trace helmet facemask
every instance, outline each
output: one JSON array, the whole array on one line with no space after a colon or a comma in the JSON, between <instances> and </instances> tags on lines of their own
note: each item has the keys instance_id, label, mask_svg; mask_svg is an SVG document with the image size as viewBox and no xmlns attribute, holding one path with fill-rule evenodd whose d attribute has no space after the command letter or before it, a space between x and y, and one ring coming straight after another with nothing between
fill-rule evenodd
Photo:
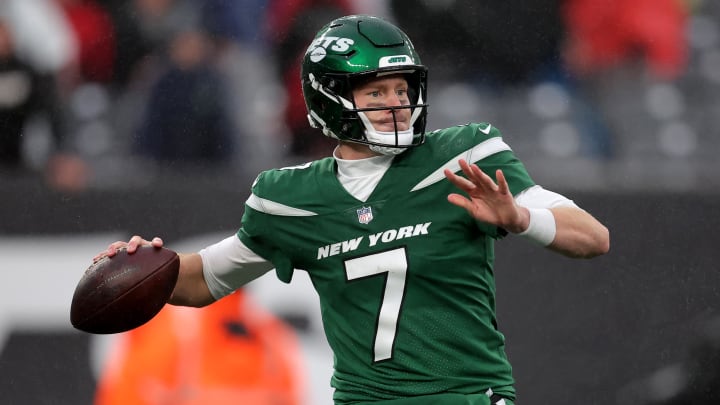
<instances>
[{"instance_id":1,"label":"helmet facemask","mask_svg":"<svg viewBox=\"0 0 720 405\"><path fill-rule=\"evenodd\" d=\"M329 123L321 118L320 113L310 109L308 116L311 126L322 129L325 135L336 139L369 145L371 150L383 154L390 155L399 154L407 148L419 145L424 142L427 111L425 81L426 83L426 70L421 68L416 70L408 69L385 70L360 74L331 77L327 86L323 86L321 81L310 75L313 88L325 98L324 103L317 103L323 107L322 113L327 117L330 110L339 110L333 114L333 120ZM411 102L405 105L358 108L352 96L352 91L358 84L373 78L387 76L402 73L408 83L408 96ZM389 111L395 116L395 112L401 110L411 110L408 130L399 130L396 120L393 124L394 130L389 132L376 130L365 113L373 111Z\"/></svg>"}]
</instances>

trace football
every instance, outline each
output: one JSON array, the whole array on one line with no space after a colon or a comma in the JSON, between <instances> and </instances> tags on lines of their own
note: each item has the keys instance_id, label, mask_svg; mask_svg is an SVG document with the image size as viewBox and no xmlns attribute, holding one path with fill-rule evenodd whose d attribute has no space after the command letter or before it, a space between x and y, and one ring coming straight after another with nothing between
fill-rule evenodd
<instances>
[{"instance_id":1,"label":"football","mask_svg":"<svg viewBox=\"0 0 720 405\"><path fill-rule=\"evenodd\" d=\"M124 248L112 257L105 257L92 264L84 273L78 283L72 298L70 319L73 327L82 331L95 334L111 334L131 330L145 323L154 317L169 300L177 280L179 269L179 258L176 252L168 249L149 246L141 246L131 255Z\"/></svg>"}]
</instances>

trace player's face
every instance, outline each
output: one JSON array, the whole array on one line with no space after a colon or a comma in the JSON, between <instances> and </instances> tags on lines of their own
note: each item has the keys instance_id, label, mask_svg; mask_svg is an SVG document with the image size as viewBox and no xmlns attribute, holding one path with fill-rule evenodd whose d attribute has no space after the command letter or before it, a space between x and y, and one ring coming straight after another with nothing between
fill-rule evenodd
<instances>
[{"instance_id":1,"label":"player's face","mask_svg":"<svg viewBox=\"0 0 720 405\"><path fill-rule=\"evenodd\" d=\"M353 95L357 108L380 107L396 107L410 104L408 93L408 84L403 75L398 74L380 78L376 78L358 85L353 91ZM395 132L395 124L397 124L397 130L403 131L409 129L410 123L411 112L409 108L402 108L404 109L369 111L365 113L377 131Z\"/></svg>"}]
</instances>

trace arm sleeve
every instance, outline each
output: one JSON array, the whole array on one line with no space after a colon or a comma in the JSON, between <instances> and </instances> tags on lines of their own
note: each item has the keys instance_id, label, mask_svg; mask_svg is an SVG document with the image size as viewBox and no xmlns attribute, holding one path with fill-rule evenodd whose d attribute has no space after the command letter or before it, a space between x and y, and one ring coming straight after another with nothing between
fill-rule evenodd
<instances>
[{"instance_id":1,"label":"arm sleeve","mask_svg":"<svg viewBox=\"0 0 720 405\"><path fill-rule=\"evenodd\" d=\"M558 193L548 190L538 185L534 185L519 193L515 198L518 205L528 208L550 208L566 206L579 208L573 201Z\"/></svg>"},{"instance_id":2,"label":"arm sleeve","mask_svg":"<svg viewBox=\"0 0 720 405\"><path fill-rule=\"evenodd\" d=\"M199 253L202 259L204 277L210 291L214 298L219 299L233 292L244 285L266 273L273 268L273 264L255 253L244 244L235 234L203 249Z\"/></svg>"}]
</instances>

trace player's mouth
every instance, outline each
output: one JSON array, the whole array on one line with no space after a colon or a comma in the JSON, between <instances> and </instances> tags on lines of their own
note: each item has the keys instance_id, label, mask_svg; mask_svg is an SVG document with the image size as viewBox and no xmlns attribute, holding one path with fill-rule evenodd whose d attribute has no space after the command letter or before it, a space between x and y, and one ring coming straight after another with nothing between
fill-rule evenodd
<instances>
[{"instance_id":1,"label":"player's mouth","mask_svg":"<svg viewBox=\"0 0 720 405\"><path fill-rule=\"evenodd\" d=\"M408 120L397 120L391 116L389 118L376 121L374 125L377 130L385 132L393 132L397 129L399 131L407 130L409 128L409 124Z\"/></svg>"}]
</instances>

